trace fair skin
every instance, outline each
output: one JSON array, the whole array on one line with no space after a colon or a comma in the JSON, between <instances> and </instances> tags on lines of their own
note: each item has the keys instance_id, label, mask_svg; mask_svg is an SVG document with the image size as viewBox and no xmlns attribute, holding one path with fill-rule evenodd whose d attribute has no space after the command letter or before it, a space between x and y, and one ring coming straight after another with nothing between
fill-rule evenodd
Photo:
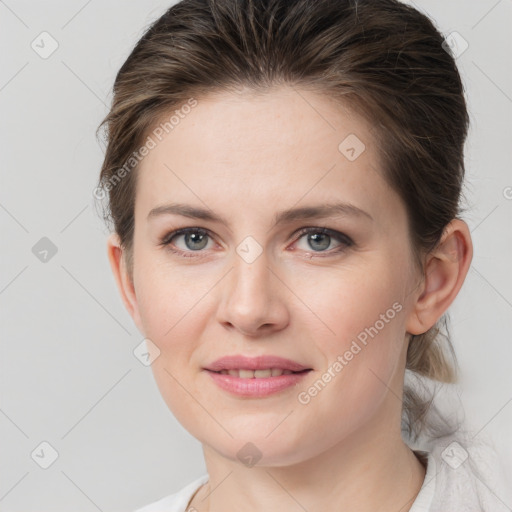
<instances>
[{"instance_id":1,"label":"fair skin","mask_svg":"<svg viewBox=\"0 0 512 512\"><path fill-rule=\"evenodd\" d=\"M424 274L417 274L413 266L405 206L379 174L379 157L369 126L362 118L315 92L282 87L258 96L221 93L198 99L198 104L144 159L139 170L135 207L133 282L127 272L123 251L115 234L108 239L108 256L124 303L141 333L158 347L161 353L152 364L153 375L168 406L181 424L202 443L209 482L194 495L190 505L199 512L293 510L408 511L424 480L425 469L401 437L400 426L404 372L409 334L420 334L432 327L455 299L463 283L473 256L468 225L459 219L450 223L437 250L428 256ZM260 355L273 354L297 361L312 369L297 386L264 398L237 397L217 387L202 367L226 354ZM403 307L307 405L298 401L299 393L311 387L367 326L371 326L397 302ZM281 210L336 202L351 203L370 215L296 219L274 226L274 216ZM168 214L147 218L153 208L173 202L205 208L226 219L227 223ZM178 235L171 244L191 257L181 256L158 244L174 229L196 227L209 231L205 241ZM367 148L352 162L337 149L349 134L355 134ZM327 227L351 238L352 246L333 236L315 239L296 232L302 227ZM235 250L248 235L255 239L264 252L249 264ZM262 458L252 467L243 464L236 454L248 441L256 446Z\"/></svg>"}]
</instances>

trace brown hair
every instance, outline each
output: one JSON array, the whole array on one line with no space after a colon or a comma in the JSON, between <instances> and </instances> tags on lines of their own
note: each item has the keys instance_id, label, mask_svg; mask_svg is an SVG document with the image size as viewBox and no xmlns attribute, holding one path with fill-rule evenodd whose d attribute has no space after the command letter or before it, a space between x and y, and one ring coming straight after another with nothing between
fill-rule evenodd
<instances>
[{"instance_id":1,"label":"brown hair","mask_svg":"<svg viewBox=\"0 0 512 512\"><path fill-rule=\"evenodd\" d=\"M469 124L462 83L453 56L444 50L443 37L429 18L409 6L393 0L184 0L174 5L148 28L117 74L111 110L98 128L106 127L107 146L97 190L108 191L108 203L103 212L104 220L112 222L124 248L130 276L133 268L134 207L137 167L133 155L144 143L151 128L175 107L212 92L236 90L241 85L260 92L281 84L307 88L324 94L356 110L370 122L380 152L383 176L403 200L408 214L411 247L418 269L424 270L424 258L438 243L447 224L461 213L460 199L464 175L463 148ZM449 335L443 337L439 327L447 315L423 335L411 336L407 356L407 370L438 382L455 382L457 365ZM413 387L405 385L401 428L413 439L429 426L426 415L433 401L420 396ZM131 160L133 170L125 165Z\"/></svg>"}]
</instances>

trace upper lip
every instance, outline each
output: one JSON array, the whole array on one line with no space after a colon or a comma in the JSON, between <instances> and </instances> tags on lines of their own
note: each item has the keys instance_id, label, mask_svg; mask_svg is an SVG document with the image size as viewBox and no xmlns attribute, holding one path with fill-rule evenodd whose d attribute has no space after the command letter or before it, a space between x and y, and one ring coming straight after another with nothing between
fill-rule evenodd
<instances>
[{"instance_id":1,"label":"upper lip","mask_svg":"<svg viewBox=\"0 0 512 512\"><path fill-rule=\"evenodd\" d=\"M280 357L271 355L264 355L255 357L251 357L240 355L231 355L222 357L209 364L204 368L207 370L214 371L218 371L234 369L259 370L275 368L297 372L302 370L311 369L294 361Z\"/></svg>"}]
</instances>

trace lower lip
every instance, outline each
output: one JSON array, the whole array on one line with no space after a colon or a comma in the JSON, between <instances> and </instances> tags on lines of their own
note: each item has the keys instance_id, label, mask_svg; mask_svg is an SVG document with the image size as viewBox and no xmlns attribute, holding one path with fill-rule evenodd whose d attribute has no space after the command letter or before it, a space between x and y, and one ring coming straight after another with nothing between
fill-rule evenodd
<instances>
[{"instance_id":1,"label":"lower lip","mask_svg":"<svg viewBox=\"0 0 512 512\"><path fill-rule=\"evenodd\" d=\"M251 378L245 379L229 375L217 373L209 370L205 370L219 387L238 396L257 397L265 397L279 392L290 387L297 385L311 371L306 371L299 373L293 373L274 377L262 378Z\"/></svg>"}]
</instances>

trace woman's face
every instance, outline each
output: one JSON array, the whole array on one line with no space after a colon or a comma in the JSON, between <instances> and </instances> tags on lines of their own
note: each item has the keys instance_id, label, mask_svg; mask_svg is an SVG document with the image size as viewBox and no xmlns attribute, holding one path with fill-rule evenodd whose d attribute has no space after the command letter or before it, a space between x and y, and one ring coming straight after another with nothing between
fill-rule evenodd
<instances>
[{"instance_id":1,"label":"woman's face","mask_svg":"<svg viewBox=\"0 0 512 512\"><path fill-rule=\"evenodd\" d=\"M283 87L258 96L218 94L203 98L162 137L143 159L137 179L134 240L133 317L140 330L161 352L151 365L162 396L180 423L206 446L233 461L251 449L259 464L284 465L309 459L356 434L382 432L384 421L399 424L407 326L415 283L405 209L397 194L382 180L378 154L368 125L359 117L315 93ZM255 356L272 355L292 360L311 370L293 378L295 383L265 396L241 394L222 388L205 368L220 357L231 355ZM339 203L349 204L362 211L331 208L324 216L313 212ZM165 247L173 230L200 227L199 234L179 234ZM185 205L192 215L183 215L165 206Z\"/></svg>"}]
</instances>

